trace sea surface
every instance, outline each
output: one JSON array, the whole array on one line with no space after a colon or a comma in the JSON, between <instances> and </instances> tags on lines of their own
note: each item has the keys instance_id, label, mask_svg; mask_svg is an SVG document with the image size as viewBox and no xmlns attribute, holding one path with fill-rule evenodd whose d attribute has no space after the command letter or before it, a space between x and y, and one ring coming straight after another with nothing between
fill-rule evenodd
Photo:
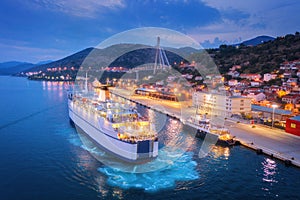
<instances>
[{"instance_id":1,"label":"sea surface","mask_svg":"<svg viewBox=\"0 0 300 200\"><path fill-rule=\"evenodd\" d=\"M147 115L158 122L155 128L159 130L159 137L160 147L158 159L149 163L138 165L133 172L126 172L125 166L116 164L111 156L84 140L77 134L76 130L69 122L67 106L67 90L70 86L66 83L30 81L24 78L0 76L0 200L22 200L85 199L89 200L100 199L224 199L300 199L300 168L286 167L282 162L256 153L241 146L237 146L230 148L211 145L208 154L198 156L204 144L202 140L196 138L178 121L148 110L142 107L137 108L143 115Z\"/></svg>"}]
</instances>

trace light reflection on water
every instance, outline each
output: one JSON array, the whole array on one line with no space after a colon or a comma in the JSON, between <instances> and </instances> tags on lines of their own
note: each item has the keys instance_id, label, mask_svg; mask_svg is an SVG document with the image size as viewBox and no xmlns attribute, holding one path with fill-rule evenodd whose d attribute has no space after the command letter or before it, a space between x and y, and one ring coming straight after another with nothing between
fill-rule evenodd
<instances>
[{"instance_id":1,"label":"light reflection on water","mask_svg":"<svg viewBox=\"0 0 300 200\"><path fill-rule=\"evenodd\" d=\"M277 166L276 162L273 160L269 158L264 158L266 159L262 162L263 170L264 174L262 175L265 176L261 179L265 182L272 183L277 183L278 181L276 180Z\"/></svg>"},{"instance_id":2,"label":"light reflection on water","mask_svg":"<svg viewBox=\"0 0 300 200\"><path fill-rule=\"evenodd\" d=\"M230 154L230 148L228 147L216 146L212 146L211 150L212 154L213 157L216 158L225 157L223 158L227 160L229 158Z\"/></svg>"}]
</instances>

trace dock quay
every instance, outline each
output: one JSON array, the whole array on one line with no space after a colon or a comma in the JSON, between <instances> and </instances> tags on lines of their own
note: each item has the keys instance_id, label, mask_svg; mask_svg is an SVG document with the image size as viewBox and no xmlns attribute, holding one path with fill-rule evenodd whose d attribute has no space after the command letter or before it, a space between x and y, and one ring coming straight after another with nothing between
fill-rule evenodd
<instances>
[{"instance_id":1,"label":"dock quay","mask_svg":"<svg viewBox=\"0 0 300 200\"><path fill-rule=\"evenodd\" d=\"M259 155L264 154L272 158L280 160L285 163L286 166L293 166L300 167L300 137L294 136L285 132L284 130L272 129L257 125L253 129L253 125L249 124L239 123L228 118L225 122L225 126L235 138L236 143L253 150ZM195 114L195 110L187 104L183 105L177 102L172 102L165 100L152 99L142 96L133 95L131 91L117 88L111 88L110 93L151 109L164 114L175 119L177 119L186 125L210 134L207 129L201 127L186 120L190 117ZM184 108L184 113L180 112Z\"/></svg>"}]
</instances>

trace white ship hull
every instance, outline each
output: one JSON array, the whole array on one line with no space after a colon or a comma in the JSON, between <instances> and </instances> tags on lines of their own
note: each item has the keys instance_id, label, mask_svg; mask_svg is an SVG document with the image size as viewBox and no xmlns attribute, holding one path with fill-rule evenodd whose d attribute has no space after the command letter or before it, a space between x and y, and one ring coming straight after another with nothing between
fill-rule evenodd
<instances>
[{"instance_id":1,"label":"white ship hull","mask_svg":"<svg viewBox=\"0 0 300 200\"><path fill-rule=\"evenodd\" d=\"M120 140L116 137L117 133L113 130L110 130L108 126L106 127L104 118L96 115L86 110L74 105L72 101L69 100L69 115L70 119L74 122L75 126L78 128L91 138L95 143L109 152L124 160L131 162L140 161L150 159L157 157L158 153L158 141L149 140L143 141L138 141L137 143L133 143L127 142Z\"/></svg>"}]
</instances>

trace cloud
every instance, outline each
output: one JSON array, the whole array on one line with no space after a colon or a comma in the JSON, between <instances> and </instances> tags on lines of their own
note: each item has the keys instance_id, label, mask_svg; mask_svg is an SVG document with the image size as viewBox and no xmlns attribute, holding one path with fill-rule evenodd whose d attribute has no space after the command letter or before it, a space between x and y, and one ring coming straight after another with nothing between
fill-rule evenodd
<instances>
[{"instance_id":1,"label":"cloud","mask_svg":"<svg viewBox=\"0 0 300 200\"><path fill-rule=\"evenodd\" d=\"M253 29L249 32L248 27L242 26L238 24L231 20L223 19L222 21L218 23L214 23L206 26L201 26L193 28L188 31L188 35L190 36L201 43L204 47L217 47L221 44L230 44L237 43L241 41L241 37L245 39L246 38L251 38L256 35L260 33L260 32Z\"/></svg>"},{"instance_id":2,"label":"cloud","mask_svg":"<svg viewBox=\"0 0 300 200\"><path fill-rule=\"evenodd\" d=\"M212 42L209 40L204 40L202 43L201 41L201 45L204 47L202 48L216 48L223 44L228 44L229 42L225 40L220 40L219 37L216 37Z\"/></svg>"},{"instance_id":3,"label":"cloud","mask_svg":"<svg viewBox=\"0 0 300 200\"><path fill-rule=\"evenodd\" d=\"M297 0L288 0L284 1L278 0L267 1L255 0L248 1L232 0L220 1L222 0L201 0L205 5L218 10L222 19L217 22L203 26L199 26L188 31L188 34L202 43L208 44L211 43L212 45L217 37L222 41L230 43L235 43L241 39L244 40L260 35L280 36L289 33L293 33L298 30L300 25L298 21L300 14L299 10L300 2Z\"/></svg>"},{"instance_id":4,"label":"cloud","mask_svg":"<svg viewBox=\"0 0 300 200\"><path fill-rule=\"evenodd\" d=\"M37 8L44 8L53 11L60 12L64 13L68 15L80 17L94 18L107 11L108 10L112 10L125 7L123 0L83 0L85 1L79 0L36 0L30 4L34 7Z\"/></svg>"},{"instance_id":5,"label":"cloud","mask_svg":"<svg viewBox=\"0 0 300 200\"><path fill-rule=\"evenodd\" d=\"M217 0L201 0L208 6L218 9L221 14L225 19L230 20L223 14L231 10L237 12L244 13L249 16L247 16L242 24L236 23L242 27L249 27L249 30L253 29L259 29L268 31L281 29L282 30L282 26L288 25L288 27L299 28L299 24L296 19L300 16L299 12L300 2L297 0L284 0L286 1L278 0L272 0L267 1L255 0L248 1L232 0L221 1ZM241 14L235 13L239 16ZM287 30L283 30L285 32Z\"/></svg>"},{"instance_id":6,"label":"cloud","mask_svg":"<svg viewBox=\"0 0 300 200\"><path fill-rule=\"evenodd\" d=\"M158 35L160 38L160 45L164 47L171 47L175 48L186 47L192 47L198 49L202 48L196 41L182 33L169 29L164 28L152 27L144 27L142 28L138 28L129 30L115 35L100 43L97 47L101 49L115 44L125 43L132 44L140 44L154 46L156 45Z\"/></svg>"}]
</instances>

